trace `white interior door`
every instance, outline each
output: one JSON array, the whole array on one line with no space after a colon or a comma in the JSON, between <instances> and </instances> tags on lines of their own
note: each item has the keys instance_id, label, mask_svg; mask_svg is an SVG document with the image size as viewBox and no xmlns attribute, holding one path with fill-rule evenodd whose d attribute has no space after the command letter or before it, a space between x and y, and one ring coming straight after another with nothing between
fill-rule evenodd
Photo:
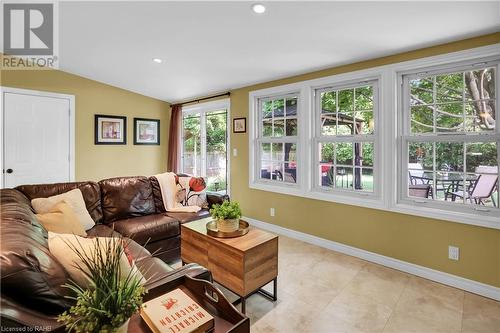
<instances>
[{"instance_id":1,"label":"white interior door","mask_svg":"<svg viewBox=\"0 0 500 333\"><path fill-rule=\"evenodd\" d=\"M3 163L4 187L9 188L24 184L67 182L71 180L72 176L71 154L72 150L71 100L67 98L61 98L39 95L33 95L22 93L4 92L3 99L4 104L3 133Z\"/></svg>"}]
</instances>

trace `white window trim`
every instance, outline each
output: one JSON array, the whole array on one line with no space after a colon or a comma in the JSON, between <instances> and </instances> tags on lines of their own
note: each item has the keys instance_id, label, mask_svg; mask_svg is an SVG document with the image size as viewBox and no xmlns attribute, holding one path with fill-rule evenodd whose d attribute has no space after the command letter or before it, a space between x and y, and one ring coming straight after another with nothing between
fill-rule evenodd
<instances>
[{"instance_id":1,"label":"white window trim","mask_svg":"<svg viewBox=\"0 0 500 333\"><path fill-rule=\"evenodd\" d=\"M410 123L409 106L409 101L406 92L407 88L403 82L398 88L401 99L401 112L399 132L398 135L401 139L398 146L399 158L398 170L397 174L400 178L398 184L398 203L407 205L411 205L421 208L431 208L439 210L452 210L456 213L473 214L484 215L485 218L498 216L500 219L500 210L488 207L482 207L475 205L461 205L421 198L411 198L406 195L406 184L408 180L408 151L405 147L408 142L420 142L431 143L443 141L448 142L470 143L477 142L499 142L500 125L496 127L494 132L470 133L465 132L460 134L443 132L444 133L422 134L411 134L409 130ZM456 63L447 69L460 71L472 64L468 61ZM486 67L496 67L497 73L499 72L498 60L493 63L491 61ZM434 75L434 72L443 72L440 68L438 71L429 71L429 75ZM401 81L407 73L400 73ZM499 106L499 102L497 98L496 102L498 111ZM408 74L414 76L412 72ZM499 88L497 83L496 90ZM500 147L497 146L497 152ZM495 95L498 96L498 91Z\"/></svg>"},{"instance_id":2,"label":"white window trim","mask_svg":"<svg viewBox=\"0 0 500 333\"><path fill-rule=\"evenodd\" d=\"M226 193L230 196L230 183L231 179L230 175L231 171L230 162L230 155L231 149L230 142L231 124L230 101L229 97L224 99L184 106L182 108L179 127L179 139L178 160L179 166L178 170L183 170L183 127L182 129L184 115L188 114L205 113L225 109L227 110L226 135L226 176ZM205 122L201 122L200 126L202 133L204 133ZM202 168L206 170L206 161L202 161ZM202 146L205 143L206 137L201 137Z\"/></svg>"},{"instance_id":3,"label":"white window trim","mask_svg":"<svg viewBox=\"0 0 500 333\"><path fill-rule=\"evenodd\" d=\"M500 216L485 216L479 212L469 213L448 211L424 206L417 206L398 200L398 182L395 176L400 168L398 149L400 142L398 135L398 122L401 116L400 110L401 100L400 87L403 73L420 70L431 67L491 57L500 57L500 43L487 46L441 55L392 64L295 83L253 91L249 92L249 188L308 198L383 210L448 221L491 228L500 229ZM379 105L378 124L379 128L383 129L380 133L378 152L380 176L380 197L374 198L368 195L354 196L348 196L336 193L325 193L313 190L313 149L304 149L312 144L314 124L310 119L314 119L314 91L319 88L355 80L365 80L378 76ZM254 143L257 136L256 119L256 101L260 98L289 93L300 91L299 97L300 103L299 125L298 168L303 171L298 180L297 186L293 188L260 183L256 177L256 157ZM497 97L500 96L500 84L497 84Z\"/></svg>"},{"instance_id":4,"label":"white window trim","mask_svg":"<svg viewBox=\"0 0 500 333\"><path fill-rule=\"evenodd\" d=\"M250 99L250 109L255 111L249 113L249 136L250 140L249 151L249 156L250 160L255 162L249 163L249 180L252 188L295 195L300 195L302 185L304 182L304 176L299 175L300 170L304 170L303 142L302 138L304 133L304 112L307 108L304 100L305 95L300 86L295 84L273 88L260 90L259 93L253 95ZM298 98L297 107L297 126L298 126L296 139L297 147L297 183L288 183L262 179L260 177L260 155L259 151L260 147L258 143L261 138L260 134L261 128L261 116L259 110L259 104L261 100L268 98L290 95L291 94L296 94ZM286 137L279 137L279 140L286 141Z\"/></svg>"},{"instance_id":5,"label":"white window trim","mask_svg":"<svg viewBox=\"0 0 500 333\"><path fill-rule=\"evenodd\" d=\"M260 147L262 143L291 143L296 144L298 154L299 147L300 115L301 111L300 100L300 92L294 91L284 94L276 94L264 97L260 97L255 100L257 109L261 110L263 102L270 100L281 99L285 99L296 95L298 100L297 105L297 114L295 117L297 120L297 136L286 136L286 120L284 123L284 135L280 137L265 137L261 135L263 132L263 123L262 112L259 111L257 116L258 126L256 126L255 153L257 163L259 163L259 168L255 168L255 176L256 182L258 182L265 186L274 186L288 188L297 188L301 185L297 184L300 180L299 173L301 169L300 162L297 157L296 166L296 177L298 178L296 183L290 183L269 179L264 179L260 177L260 164L262 161L260 154ZM274 122L274 114L273 116L273 124Z\"/></svg>"},{"instance_id":6,"label":"white window trim","mask_svg":"<svg viewBox=\"0 0 500 333\"><path fill-rule=\"evenodd\" d=\"M311 191L315 193L319 193L327 195L334 195L340 197L351 197L364 200L368 198L375 200L381 200L382 195L381 188L382 184L380 174L382 158L380 153L381 147L380 142L381 134L381 130L379 122L380 118L380 98L379 88L380 76L375 76L371 77L367 77L361 80L348 81L335 84L320 88L316 87L313 91L314 103L312 130L313 135L312 146L312 156L313 164L309 167L313 167L312 174L312 181ZM341 141L350 143L353 142L372 142L374 145L374 163L372 168L374 180L374 192L368 192L339 189L338 188L328 189L317 184L319 177L319 170L317 167L320 156L317 147L320 142L339 142ZM321 135L321 122L320 118L322 110L316 106L321 102L319 93L327 88L334 90L339 90L353 88L363 86L363 83L373 85L373 114L375 127L374 134L367 135L335 136L325 136Z\"/></svg>"}]
</instances>

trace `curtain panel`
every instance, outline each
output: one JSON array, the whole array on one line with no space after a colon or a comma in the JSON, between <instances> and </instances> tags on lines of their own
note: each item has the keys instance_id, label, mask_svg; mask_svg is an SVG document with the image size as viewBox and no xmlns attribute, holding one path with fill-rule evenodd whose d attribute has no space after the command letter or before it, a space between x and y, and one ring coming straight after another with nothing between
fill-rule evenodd
<instances>
[{"instance_id":1,"label":"curtain panel","mask_svg":"<svg viewBox=\"0 0 500 333\"><path fill-rule=\"evenodd\" d=\"M182 111L182 105L177 104L171 106L171 119L169 129L168 151L167 162L167 170L171 172L178 172L179 158L179 144L180 128L181 124L180 122Z\"/></svg>"}]
</instances>

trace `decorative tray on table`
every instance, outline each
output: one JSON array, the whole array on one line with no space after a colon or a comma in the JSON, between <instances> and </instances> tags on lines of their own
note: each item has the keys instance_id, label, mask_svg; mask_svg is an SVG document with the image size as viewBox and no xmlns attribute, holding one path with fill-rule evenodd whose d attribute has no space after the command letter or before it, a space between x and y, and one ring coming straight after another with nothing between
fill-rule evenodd
<instances>
[{"instance_id":1,"label":"decorative tray on table","mask_svg":"<svg viewBox=\"0 0 500 333\"><path fill-rule=\"evenodd\" d=\"M224 238L230 238L242 236L248 233L249 229L249 223L240 219L239 222L239 229L235 231L231 232L227 232L219 231L217 228L217 223L215 220L211 221L206 224L207 232L208 235L213 237Z\"/></svg>"},{"instance_id":2,"label":"decorative tray on table","mask_svg":"<svg viewBox=\"0 0 500 333\"><path fill-rule=\"evenodd\" d=\"M249 318L244 315L235 308L226 298L219 289L210 282L183 275L164 284L150 289L144 297L145 302L178 288L182 290L187 295L205 310L214 318L214 329L209 333L250 333L250 323ZM154 333L145 321L138 313L131 317L128 329L128 333Z\"/></svg>"}]
</instances>

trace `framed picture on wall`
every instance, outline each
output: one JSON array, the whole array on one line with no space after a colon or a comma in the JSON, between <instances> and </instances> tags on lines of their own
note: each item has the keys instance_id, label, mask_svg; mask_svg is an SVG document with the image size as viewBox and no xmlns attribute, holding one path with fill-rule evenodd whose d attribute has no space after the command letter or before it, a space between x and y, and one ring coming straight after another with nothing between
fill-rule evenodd
<instances>
[{"instance_id":1,"label":"framed picture on wall","mask_svg":"<svg viewBox=\"0 0 500 333\"><path fill-rule=\"evenodd\" d=\"M160 120L156 119L134 118L134 145L160 145Z\"/></svg>"},{"instance_id":2,"label":"framed picture on wall","mask_svg":"<svg viewBox=\"0 0 500 333\"><path fill-rule=\"evenodd\" d=\"M126 117L122 116L102 115L95 115L95 145L126 145L126 130L127 126L126 121Z\"/></svg>"},{"instance_id":3,"label":"framed picture on wall","mask_svg":"<svg viewBox=\"0 0 500 333\"><path fill-rule=\"evenodd\" d=\"M246 118L234 118L233 121L233 133L246 133Z\"/></svg>"}]
</instances>

